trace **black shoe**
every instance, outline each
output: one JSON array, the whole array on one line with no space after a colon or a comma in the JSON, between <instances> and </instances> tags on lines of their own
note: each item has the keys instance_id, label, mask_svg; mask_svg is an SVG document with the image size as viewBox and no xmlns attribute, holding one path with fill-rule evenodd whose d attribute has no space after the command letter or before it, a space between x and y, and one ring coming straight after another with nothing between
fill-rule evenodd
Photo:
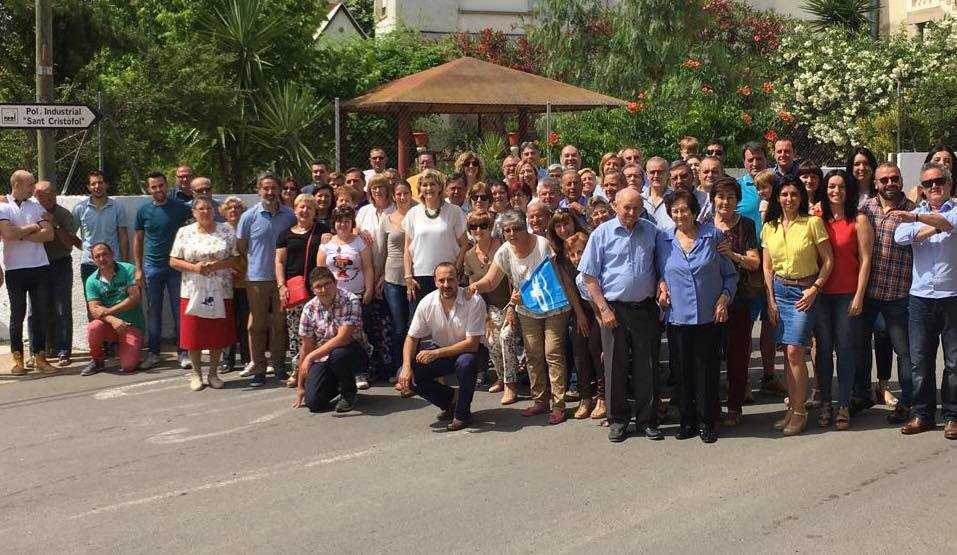
<instances>
[{"instance_id":1,"label":"black shoe","mask_svg":"<svg viewBox=\"0 0 957 555\"><path fill-rule=\"evenodd\" d=\"M853 417L860 413L873 407L875 403L873 398L852 398L849 408L849 415Z\"/></svg>"},{"instance_id":2,"label":"black shoe","mask_svg":"<svg viewBox=\"0 0 957 555\"><path fill-rule=\"evenodd\" d=\"M250 387L260 387L266 385L266 373L260 374L254 374L252 378L250 379L249 384Z\"/></svg>"},{"instance_id":3,"label":"black shoe","mask_svg":"<svg viewBox=\"0 0 957 555\"><path fill-rule=\"evenodd\" d=\"M102 361L91 361L81 372L80 376L90 376L105 370L105 363Z\"/></svg>"},{"instance_id":4,"label":"black shoe","mask_svg":"<svg viewBox=\"0 0 957 555\"><path fill-rule=\"evenodd\" d=\"M904 424L909 418L909 407L903 405L898 403L890 414L887 415L887 422L894 424Z\"/></svg>"},{"instance_id":5,"label":"black shoe","mask_svg":"<svg viewBox=\"0 0 957 555\"><path fill-rule=\"evenodd\" d=\"M274 366L274 374L275 378L281 382L287 381L289 377L289 374L284 364Z\"/></svg>"},{"instance_id":6,"label":"black shoe","mask_svg":"<svg viewBox=\"0 0 957 555\"><path fill-rule=\"evenodd\" d=\"M466 428L470 426L472 422L472 419L462 420L455 418L447 425L446 430L449 431L458 431Z\"/></svg>"},{"instance_id":7,"label":"black shoe","mask_svg":"<svg viewBox=\"0 0 957 555\"><path fill-rule=\"evenodd\" d=\"M350 412L354 407L356 403L357 399L357 393L353 393L350 395L342 395L337 403L336 402L335 411L338 413L343 413Z\"/></svg>"},{"instance_id":8,"label":"black shoe","mask_svg":"<svg viewBox=\"0 0 957 555\"><path fill-rule=\"evenodd\" d=\"M616 443L624 441L628 435L628 423L611 423L609 427L609 432L608 437L610 441Z\"/></svg>"},{"instance_id":9,"label":"black shoe","mask_svg":"<svg viewBox=\"0 0 957 555\"><path fill-rule=\"evenodd\" d=\"M683 440L691 438L696 436L697 432L693 426L680 426L675 434L675 438L679 440Z\"/></svg>"},{"instance_id":10,"label":"black shoe","mask_svg":"<svg viewBox=\"0 0 957 555\"><path fill-rule=\"evenodd\" d=\"M718 437L717 433L713 426L706 424L701 424L699 427L699 436L704 443L713 443L717 441Z\"/></svg>"},{"instance_id":11,"label":"black shoe","mask_svg":"<svg viewBox=\"0 0 957 555\"><path fill-rule=\"evenodd\" d=\"M644 433L646 438L657 441L664 439L664 435L658 426L649 424L644 429Z\"/></svg>"}]
</instances>

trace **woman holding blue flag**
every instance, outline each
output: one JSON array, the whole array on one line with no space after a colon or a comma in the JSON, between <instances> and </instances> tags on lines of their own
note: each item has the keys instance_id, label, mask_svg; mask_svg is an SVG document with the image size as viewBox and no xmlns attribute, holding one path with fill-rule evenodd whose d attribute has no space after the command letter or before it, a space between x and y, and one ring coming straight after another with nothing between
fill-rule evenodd
<instances>
[{"instance_id":1,"label":"woman holding blue flag","mask_svg":"<svg viewBox=\"0 0 957 555\"><path fill-rule=\"evenodd\" d=\"M578 318L580 334L588 335L587 318L566 274L555 261L555 256L547 238L529 234L524 213L514 210L509 210L499 215L497 222L506 241L498 250L487 273L483 278L469 286L471 293L486 293L495 289L506 275L513 289L511 301L522 329L534 404L523 412L522 416L531 417L549 412L549 404L546 398L546 375L550 386L551 398L551 411L548 418L549 424L559 424L566 421L564 399L566 383L565 333L570 309L574 309Z\"/></svg>"}]
</instances>

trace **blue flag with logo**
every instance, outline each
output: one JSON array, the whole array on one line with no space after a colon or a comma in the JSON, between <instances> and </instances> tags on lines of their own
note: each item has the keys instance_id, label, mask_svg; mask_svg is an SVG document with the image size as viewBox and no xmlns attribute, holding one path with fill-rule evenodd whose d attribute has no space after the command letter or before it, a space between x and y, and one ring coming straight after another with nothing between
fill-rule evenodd
<instances>
[{"instance_id":1,"label":"blue flag with logo","mask_svg":"<svg viewBox=\"0 0 957 555\"><path fill-rule=\"evenodd\" d=\"M520 290L523 304L527 309L536 314L544 314L559 309L567 307L569 303L556 270L550 258L546 258L531 272L528 279L521 285Z\"/></svg>"}]
</instances>

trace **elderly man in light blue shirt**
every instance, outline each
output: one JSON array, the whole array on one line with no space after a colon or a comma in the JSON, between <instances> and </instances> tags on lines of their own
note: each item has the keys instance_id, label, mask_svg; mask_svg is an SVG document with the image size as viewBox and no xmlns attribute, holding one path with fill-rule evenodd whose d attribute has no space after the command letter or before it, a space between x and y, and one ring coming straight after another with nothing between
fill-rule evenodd
<instances>
[{"instance_id":1,"label":"elderly man in light blue shirt","mask_svg":"<svg viewBox=\"0 0 957 555\"><path fill-rule=\"evenodd\" d=\"M645 435L651 439L662 439L652 404L656 388L655 378L660 337L659 321L660 313L655 297L657 288L657 273L655 267L656 239L657 227L641 216L644 210L640 193L628 187L617 193L615 205L617 217L598 226L589 239L579 266L589 296L596 306L600 325L612 329L613 349L602 349L606 354L611 353L614 362L610 369L606 368L606 394L610 426L609 439L618 443L626 438L632 414L625 396L626 377L631 374L638 424L644 426Z\"/></svg>"},{"instance_id":2,"label":"elderly man in light blue shirt","mask_svg":"<svg viewBox=\"0 0 957 555\"><path fill-rule=\"evenodd\" d=\"M275 261L276 244L279 234L291 228L296 222L294 212L279 201L280 182L275 175L267 173L257 178L257 188L261 201L246 211L240 218L237 228L239 249L248 258L247 275L247 295L250 307L249 331L251 356L254 364L254 374L249 386L257 387L264 385L267 365L265 354L267 347L276 378L284 382L288 377L285 366L285 355L288 342L284 310L281 304L276 280Z\"/></svg>"},{"instance_id":3,"label":"elderly man in light blue shirt","mask_svg":"<svg viewBox=\"0 0 957 555\"><path fill-rule=\"evenodd\" d=\"M953 192L953 178L947 166L931 162L922 166L921 183L927 199L913 211L903 215L903 221L894 231L895 243L912 246L913 256L913 276L908 303L910 352L912 357L914 395L909 418L900 431L907 435L928 431L935 427L936 401L936 357L938 342L942 344L944 364L940 393L945 438L957 441L957 235L953 232L957 224L957 206L951 196Z\"/></svg>"}]
</instances>

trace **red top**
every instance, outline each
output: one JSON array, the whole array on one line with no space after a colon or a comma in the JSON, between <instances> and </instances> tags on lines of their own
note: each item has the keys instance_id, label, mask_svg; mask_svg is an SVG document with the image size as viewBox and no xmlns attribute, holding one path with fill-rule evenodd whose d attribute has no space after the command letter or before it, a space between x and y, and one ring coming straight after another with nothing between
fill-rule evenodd
<instances>
[{"instance_id":1,"label":"red top","mask_svg":"<svg viewBox=\"0 0 957 555\"><path fill-rule=\"evenodd\" d=\"M860 263L858 252L858 245L855 220L849 221L845 219L841 219L825 223L833 253L834 262L833 269L823 289L824 294L852 294L856 292Z\"/></svg>"}]
</instances>

